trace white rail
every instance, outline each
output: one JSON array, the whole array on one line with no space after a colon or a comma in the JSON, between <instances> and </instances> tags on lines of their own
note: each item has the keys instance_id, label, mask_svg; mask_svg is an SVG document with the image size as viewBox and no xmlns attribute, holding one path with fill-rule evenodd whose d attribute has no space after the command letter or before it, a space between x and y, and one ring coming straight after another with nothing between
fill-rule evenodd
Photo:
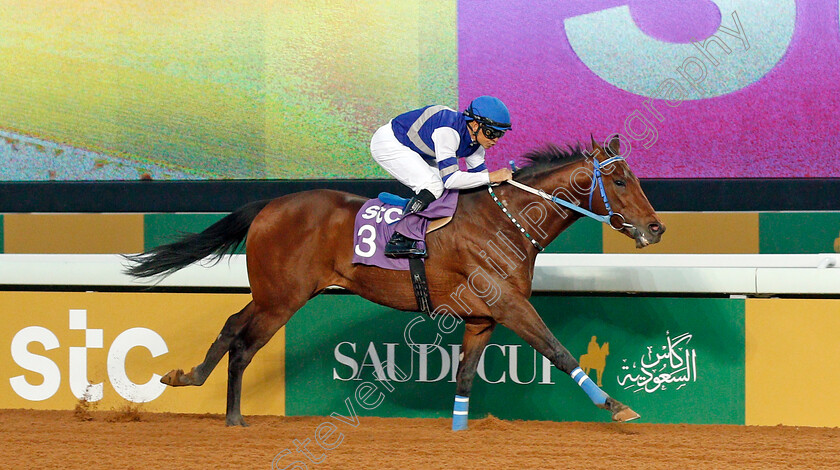
<instances>
[{"instance_id":1,"label":"white rail","mask_svg":"<svg viewBox=\"0 0 840 470\"><path fill-rule=\"evenodd\" d=\"M806 255L766 255L744 254L740 255L666 254L543 254L538 257L534 275L534 292L640 293L655 294L672 293L746 295L840 295L840 253ZM155 282L136 280L122 273L123 261L118 255L76 255L0 254L0 286L64 287L106 287L114 289L155 286L179 288L248 288L248 282L244 255L233 255L210 267L195 264Z\"/></svg>"},{"instance_id":2,"label":"white rail","mask_svg":"<svg viewBox=\"0 0 840 470\"><path fill-rule=\"evenodd\" d=\"M839 254L779 255L735 254L717 255L695 254L585 254L539 255L533 283L534 291L566 291L717 294L748 295L800 294L817 295L840 295L840 255Z\"/></svg>"}]
</instances>

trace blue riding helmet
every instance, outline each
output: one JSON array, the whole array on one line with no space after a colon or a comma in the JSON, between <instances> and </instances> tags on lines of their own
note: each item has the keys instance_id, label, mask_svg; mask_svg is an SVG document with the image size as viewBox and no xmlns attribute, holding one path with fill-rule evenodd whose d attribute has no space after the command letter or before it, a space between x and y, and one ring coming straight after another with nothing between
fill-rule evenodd
<instances>
[{"instance_id":1,"label":"blue riding helmet","mask_svg":"<svg viewBox=\"0 0 840 470\"><path fill-rule=\"evenodd\" d=\"M480 96L472 101L468 107L463 113L468 121L474 120L483 125L489 127L502 131L506 131L511 130L511 123L510 114L507 107L500 99L490 96Z\"/></svg>"}]
</instances>

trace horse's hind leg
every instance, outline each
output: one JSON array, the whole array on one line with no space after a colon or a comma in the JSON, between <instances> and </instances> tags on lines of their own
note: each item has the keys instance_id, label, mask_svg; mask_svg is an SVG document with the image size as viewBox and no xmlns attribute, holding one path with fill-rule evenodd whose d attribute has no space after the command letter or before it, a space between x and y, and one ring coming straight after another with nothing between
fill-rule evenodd
<instances>
[{"instance_id":1,"label":"horse's hind leg","mask_svg":"<svg viewBox=\"0 0 840 470\"><path fill-rule=\"evenodd\" d=\"M239 312L229 317L220 333L207 351L204 361L187 373L180 369L171 371L161 378L161 382L171 386L202 385L224 355L231 347L231 343L247 322L248 317L253 314L254 306L253 300Z\"/></svg>"},{"instance_id":2,"label":"horse's hind leg","mask_svg":"<svg viewBox=\"0 0 840 470\"><path fill-rule=\"evenodd\" d=\"M254 356L292 316L306 301L304 300L292 308L275 307L270 309L266 308L255 307L253 315L248 318L247 322L231 343L229 353L226 423L229 427L235 425L248 426L241 415L240 406L241 398L242 378L244 371L250 363Z\"/></svg>"}]
</instances>

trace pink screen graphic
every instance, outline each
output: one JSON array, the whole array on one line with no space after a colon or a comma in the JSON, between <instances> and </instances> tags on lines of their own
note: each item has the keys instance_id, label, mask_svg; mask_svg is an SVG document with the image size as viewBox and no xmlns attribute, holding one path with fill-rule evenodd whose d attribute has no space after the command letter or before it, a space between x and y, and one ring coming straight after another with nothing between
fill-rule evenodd
<instances>
[{"instance_id":1,"label":"pink screen graphic","mask_svg":"<svg viewBox=\"0 0 840 470\"><path fill-rule=\"evenodd\" d=\"M588 2L469 0L459 2L459 101L462 108L475 96L489 94L501 97L512 111L514 128L487 156L491 170L544 143L571 144L588 142L590 134L600 141L619 132L630 145L628 161L638 176L649 178L747 178L840 177L840 32L837 0L825 0L764 2L765 9L760 2L641 0L619 1L595 0ZM672 46L680 46L676 64L657 60L661 54L674 54ZM703 50L690 44L714 34L719 42L706 42ZM621 21L621 11L629 11L632 21Z\"/></svg>"}]
</instances>

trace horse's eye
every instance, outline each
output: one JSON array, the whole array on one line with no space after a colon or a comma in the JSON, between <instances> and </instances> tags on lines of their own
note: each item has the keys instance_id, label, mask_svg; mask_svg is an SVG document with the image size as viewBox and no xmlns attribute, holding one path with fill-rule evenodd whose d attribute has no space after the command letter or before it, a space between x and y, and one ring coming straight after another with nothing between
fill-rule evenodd
<instances>
[{"instance_id":1,"label":"horse's eye","mask_svg":"<svg viewBox=\"0 0 840 470\"><path fill-rule=\"evenodd\" d=\"M615 180L614 183L617 186L623 187L627 185L626 184L624 180L622 180L618 179L620 180Z\"/></svg>"}]
</instances>

